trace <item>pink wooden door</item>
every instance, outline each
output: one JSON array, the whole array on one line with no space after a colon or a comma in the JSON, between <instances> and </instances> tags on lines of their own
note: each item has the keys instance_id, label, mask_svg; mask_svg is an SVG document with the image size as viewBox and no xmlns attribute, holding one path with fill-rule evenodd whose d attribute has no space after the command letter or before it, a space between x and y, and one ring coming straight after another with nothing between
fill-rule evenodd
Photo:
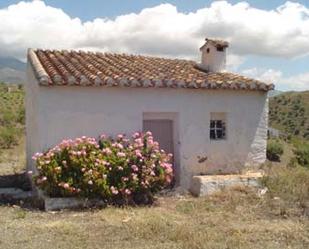
<instances>
[{"instance_id":1,"label":"pink wooden door","mask_svg":"<svg viewBox=\"0 0 309 249\"><path fill-rule=\"evenodd\" d=\"M173 122L172 120L162 119L155 119L153 120L144 120L143 123L143 130L144 132L149 131L151 131L153 135L155 141L159 142L161 150L162 148L165 152L174 154L174 150L173 131ZM173 159L172 162L173 164Z\"/></svg>"}]
</instances>

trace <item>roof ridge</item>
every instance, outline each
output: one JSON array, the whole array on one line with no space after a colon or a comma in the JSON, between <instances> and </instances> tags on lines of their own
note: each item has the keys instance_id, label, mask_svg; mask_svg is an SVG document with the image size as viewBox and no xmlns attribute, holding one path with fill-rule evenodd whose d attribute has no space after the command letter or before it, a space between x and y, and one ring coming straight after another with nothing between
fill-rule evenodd
<instances>
[{"instance_id":1,"label":"roof ridge","mask_svg":"<svg viewBox=\"0 0 309 249\"><path fill-rule=\"evenodd\" d=\"M27 53L29 62L30 62L33 68L37 78L42 85L48 85L51 81L50 77L49 76L44 68L42 64L38 58L36 53L33 48L29 48Z\"/></svg>"}]
</instances>

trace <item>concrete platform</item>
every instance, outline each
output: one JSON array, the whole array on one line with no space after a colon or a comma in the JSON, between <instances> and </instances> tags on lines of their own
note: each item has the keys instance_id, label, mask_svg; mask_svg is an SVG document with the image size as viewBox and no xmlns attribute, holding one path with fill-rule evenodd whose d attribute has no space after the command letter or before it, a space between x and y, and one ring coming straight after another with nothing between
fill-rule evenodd
<instances>
[{"instance_id":1,"label":"concrete platform","mask_svg":"<svg viewBox=\"0 0 309 249\"><path fill-rule=\"evenodd\" d=\"M243 186L260 187L259 179L264 175L260 172L249 172L245 174L233 175L213 175L193 176L191 181L190 192L195 196L206 196L223 189L228 187L239 186Z\"/></svg>"}]
</instances>

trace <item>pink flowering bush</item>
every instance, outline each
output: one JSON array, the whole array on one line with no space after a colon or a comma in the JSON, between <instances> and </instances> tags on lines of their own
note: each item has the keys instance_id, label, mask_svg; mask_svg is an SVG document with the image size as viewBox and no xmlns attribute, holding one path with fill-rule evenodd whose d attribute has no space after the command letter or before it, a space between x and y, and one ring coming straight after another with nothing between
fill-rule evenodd
<instances>
[{"instance_id":1,"label":"pink flowering bush","mask_svg":"<svg viewBox=\"0 0 309 249\"><path fill-rule=\"evenodd\" d=\"M44 153L36 153L33 158L36 162L38 171L38 175L34 178L35 184L49 195L55 197L67 197L71 196L78 197L101 198L108 202L124 204L125 203L150 203L155 193L166 186L170 185L173 175L172 166L170 162L172 155L160 150L159 145L153 138L151 132L144 133L146 134L134 133L131 139L127 139L124 135L120 134L114 139L108 138L103 135L98 139L86 137L78 138L74 140L64 140L58 145Z\"/></svg>"}]
</instances>

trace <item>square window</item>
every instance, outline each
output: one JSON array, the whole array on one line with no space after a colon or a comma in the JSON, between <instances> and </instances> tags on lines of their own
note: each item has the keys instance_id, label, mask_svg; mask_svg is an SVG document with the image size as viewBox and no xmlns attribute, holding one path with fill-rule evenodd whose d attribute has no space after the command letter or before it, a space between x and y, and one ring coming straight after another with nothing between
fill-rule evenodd
<instances>
[{"instance_id":1,"label":"square window","mask_svg":"<svg viewBox=\"0 0 309 249\"><path fill-rule=\"evenodd\" d=\"M224 113L211 113L210 128L210 139L213 140L221 140L226 139L226 114Z\"/></svg>"},{"instance_id":2,"label":"square window","mask_svg":"<svg viewBox=\"0 0 309 249\"><path fill-rule=\"evenodd\" d=\"M215 131L216 130L210 130L210 139L215 139L216 138Z\"/></svg>"},{"instance_id":3,"label":"square window","mask_svg":"<svg viewBox=\"0 0 309 249\"><path fill-rule=\"evenodd\" d=\"M224 51L224 47L218 46L217 49L217 51L222 52Z\"/></svg>"}]
</instances>

